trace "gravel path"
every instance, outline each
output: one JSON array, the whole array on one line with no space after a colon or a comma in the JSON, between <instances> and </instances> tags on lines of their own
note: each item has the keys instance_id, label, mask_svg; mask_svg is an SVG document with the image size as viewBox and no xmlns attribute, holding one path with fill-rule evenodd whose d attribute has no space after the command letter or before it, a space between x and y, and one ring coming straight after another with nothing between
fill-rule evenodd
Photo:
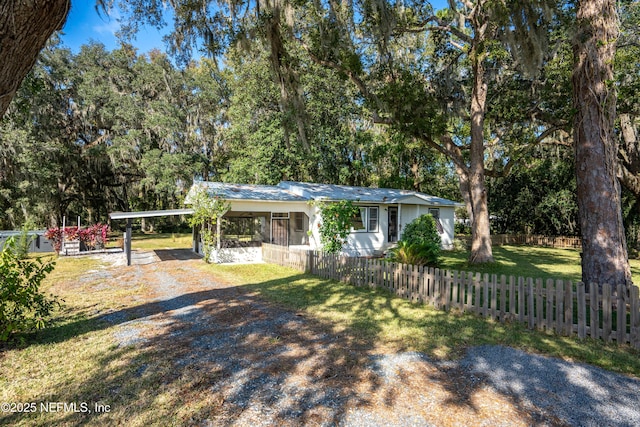
<instances>
[{"instance_id":1,"label":"gravel path","mask_svg":"<svg viewBox=\"0 0 640 427\"><path fill-rule=\"evenodd\" d=\"M182 381L197 381L214 408L200 414L198 425L268 426L273 425L406 426L477 425L496 426L531 425L640 426L640 380L616 374L594 367L531 354L501 346L484 346L469 349L462 360L439 362L419 353L384 354L349 336L334 332L306 315L274 306L241 288L225 284L202 272L189 260L179 254L163 253L163 260L127 267L129 277L145 281L150 290L144 309L135 319L126 321L115 313L104 317L119 326L114 338L120 347L153 345L162 349L162 354Z\"/></svg>"},{"instance_id":2,"label":"gravel path","mask_svg":"<svg viewBox=\"0 0 640 427\"><path fill-rule=\"evenodd\" d=\"M510 348L495 346L482 346L469 349L466 356L459 364L473 374L486 376L491 386L499 392L513 396L527 408L554 416L572 425L587 426L602 426L606 425L627 426L640 426L640 380L613 373L599 368L584 364L567 362L559 359L530 354Z\"/></svg>"}]
</instances>

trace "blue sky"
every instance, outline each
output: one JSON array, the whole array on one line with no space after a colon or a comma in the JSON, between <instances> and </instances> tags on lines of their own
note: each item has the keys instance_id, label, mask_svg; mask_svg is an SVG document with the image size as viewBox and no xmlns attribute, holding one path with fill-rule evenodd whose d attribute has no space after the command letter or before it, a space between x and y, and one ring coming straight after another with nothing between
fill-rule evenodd
<instances>
[{"instance_id":1,"label":"blue sky","mask_svg":"<svg viewBox=\"0 0 640 427\"><path fill-rule=\"evenodd\" d=\"M62 40L67 47L71 48L73 52L77 53L82 45L94 41L103 43L109 51L120 46L115 35L120 27L118 10L113 10L108 17L105 13L98 14L95 7L95 0L73 0L70 12L63 30ZM145 53L155 48L165 51L165 47L162 38L163 33L152 27L144 27L138 34L133 44L139 49L139 53Z\"/></svg>"},{"instance_id":2,"label":"blue sky","mask_svg":"<svg viewBox=\"0 0 640 427\"><path fill-rule=\"evenodd\" d=\"M70 12L63 30L62 40L67 47L71 48L73 52L77 53L82 45L94 41L103 43L108 50L116 49L119 44L115 35L120 26L119 21L120 15L116 9L108 17L105 13L99 14L96 10L94 0L73 0ZM162 37L168 30L159 31L152 27L144 27L139 32L133 44L137 47L139 53L145 53L155 48L165 52L165 47ZM433 0L432 4L437 8L447 7L447 0Z\"/></svg>"}]
</instances>

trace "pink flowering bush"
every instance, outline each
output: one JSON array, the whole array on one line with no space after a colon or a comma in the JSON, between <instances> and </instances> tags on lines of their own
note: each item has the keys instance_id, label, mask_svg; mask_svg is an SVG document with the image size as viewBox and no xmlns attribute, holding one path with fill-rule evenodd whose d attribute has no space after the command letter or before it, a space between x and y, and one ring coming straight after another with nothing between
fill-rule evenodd
<instances>
[{"instance_id":1,"label":"pink flowering bush","mask_svg":"<svg viewBox=\"0 0 640 427\"><path fill-rule=\"evenodd\" d=\"M86 228L70 227L66 227L63 229L59 227L48 228L44 235L45 237L53 242L54 250L58 253L61 251L63 235L69 241L79 240L85 245L88 250L103 248L108 241L108 234L110 230L109 225L99 223Z\"/></svg>"}]
</instances>

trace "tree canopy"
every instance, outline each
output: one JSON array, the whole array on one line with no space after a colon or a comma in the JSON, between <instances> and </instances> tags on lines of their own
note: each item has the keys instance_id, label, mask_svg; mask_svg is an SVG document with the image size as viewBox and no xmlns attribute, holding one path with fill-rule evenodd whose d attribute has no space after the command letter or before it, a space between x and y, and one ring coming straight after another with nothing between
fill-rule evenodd
<instances>
[{"instance_id":1,"label":"tree canopy","mask_svg":"<svg viewBox=\"0 0 640 427\"><path fill-rule=\"evenodd\" d=\"M434 10L428 2L357 1L351 3L267 1L251 2L126 0L118 2L125 15L124 37L143 22L161 26L166 15L171 17L170 56L157 51L139 54L124 38L120 48L110 52L97 43L85 46L76 56L53 41L24 82L0 128L3 167L0 172L1 223L14 226L32 215L38 221L56 222L67 212L102 220L109 210L166 208L179 205L192 181L200 179L272 184L284 179L408 188L464 201L472 227L471 262L491 262L490 227L495 231L597 234L584 219L604 203L581 204L602 179L584 185L582 148L586 140L578 124L592 123L581 109L618 99L596 123L604 136L606 175L610 185L604 194L620 194L616 174L625 188L624 198L608 197L614 203L605 210L618 213L613 240L623 245L622 223L636 224L640 185L638 142L638 2L619 2L617 13L612 2L514 1L489 0L449 1L446 9ZM591 68L581 66L583 56L600 60L602 80L595 82ZM596 28L607 30L606 44L590 39ZM603 90L595 105L587 95L594 85ZM188 55L197 48L206 56L194 62ZM115 0L101 0L96 3L108 10ZM587 160L587 169L597 162Z\"/></svg>"}]
</instances>

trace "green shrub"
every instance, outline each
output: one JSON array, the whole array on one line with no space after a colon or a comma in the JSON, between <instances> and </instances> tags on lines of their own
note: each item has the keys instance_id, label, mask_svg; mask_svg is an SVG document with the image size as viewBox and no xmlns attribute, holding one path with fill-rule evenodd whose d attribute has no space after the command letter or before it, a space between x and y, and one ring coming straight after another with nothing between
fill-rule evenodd
<instances>
[{"instance_id":1,"label":"green shrub","mask_svg":"<svg viewBox=\"0 0 640 427\"><path fill-rule=\"evenodd\" d=\"M328 253L339 253L346 242L352 226L354 217L359 216L360 209L350 201L342 200L342 201L326 203L320 202L319 204L322 220L319 226L319 230L321 242L324 251Z\"/></svg>"},{"instance_id":2,"label":"green shrub","mask_svg":"<svg viewBox=\"0 0 640 427\"><path fill-rule=\"evenodd\" d=\"M435 219L428 213L417 218L406 226L402 234L397 248L393 251L392 258L398 262L417 265L422 265L437 266L441 249L441 239L437 229Z\"/></svg>"},{"instance_id":3,"label":"green shrub","mask_svg":"<svg viewBox=\"0 0 640 427\"><path fill-rule=\"evenodd\" d=\"M437 244L439 248L441 245L441 239L438 232L435 219L428 213L417 218L407 225L406 226L401 236L400 240L412 244L428 245L433 244Z\"/></svg>"},{"instance_id":4,"label":"green shrub","mask_svg":"<svg viewBox=\"0 0 640 427\"><path fill-rule=\"evenodd\" d=\"M399 241L397 247L392 252L392 260L399 263L415 265L424 265L436 267L439 259L440 248L431 244L427 245L422 245L415 243L411 244L404 241Z\"/></svg>"},{"instance_id":5,"label":"green shrub","mask_svg":"<svg viewBox=\"0 0 640 427\"><path fill-rule=\"evenodd\" d=\"M47 319L55 307L60 305L54 297L48 297L41 293L40 286L46 275L54 269L54 262L45 262L40 258L33 259L20 257L17 252L15 239L9 239L5 244L0 253L0 341L9 341L15 332L27 332L43 328L47 323Z\"/></svg>"}]
</instances>

